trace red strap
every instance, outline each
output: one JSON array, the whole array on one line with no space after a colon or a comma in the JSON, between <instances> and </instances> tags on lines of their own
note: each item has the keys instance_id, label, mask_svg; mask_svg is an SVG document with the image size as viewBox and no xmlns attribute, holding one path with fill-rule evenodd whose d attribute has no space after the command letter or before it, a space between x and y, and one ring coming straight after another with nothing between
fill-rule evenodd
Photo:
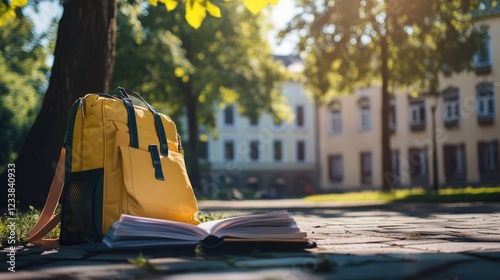
<instances>
[{"instance_id":1,"label":"red strap","mask_svg":"<svg viewBox=\"0 0 500 280\"><path fill-rule=\"evenodd\" d=\"M59 159L46 202L39 219L34 227L29 232L29 242L41 246L58 246L58 239L42 239L47 234L54 228L55 228L60 221L60 213L54 216L54 213L61 195L64 183L65 161L65 157L66 151L64 147L61 150Z\"/></svg>"}]
</instances>

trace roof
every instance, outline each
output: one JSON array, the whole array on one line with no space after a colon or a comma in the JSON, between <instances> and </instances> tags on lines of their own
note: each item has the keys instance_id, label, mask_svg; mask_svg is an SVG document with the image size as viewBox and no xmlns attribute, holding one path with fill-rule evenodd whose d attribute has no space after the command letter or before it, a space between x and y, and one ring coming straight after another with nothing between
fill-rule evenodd
<instances>
[{"instance_id":1,"label":"roof","mask_svg":"<svg viewBox=\"0 0 500 280\"><path fill-rule=\"evenodd\" d=\"M274 58L277 60L282 62L285 67L287 67L294 63L300 62L301 63L302 63L302 59L297 55L274 55Z\"/></svg>"}]
</instances>

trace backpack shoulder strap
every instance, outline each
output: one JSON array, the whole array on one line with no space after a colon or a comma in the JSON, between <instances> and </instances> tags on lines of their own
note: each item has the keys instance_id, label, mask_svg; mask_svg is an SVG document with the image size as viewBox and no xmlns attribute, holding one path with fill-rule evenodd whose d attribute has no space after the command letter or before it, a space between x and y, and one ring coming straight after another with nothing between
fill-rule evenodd
<instances>
[{"instance_id":1,"label":"backpack shoulder strap","mask_svg":"<svg viewBox=\"0 0 500 280\"><path fill-rule=\"evenodd\" d=\"M60 213L54 216L54 213L59 201L63 189L65 173L65 159L66 151L64 147L61 150L59 159L46 202L39 219L34 227L29 232L29 242L41 246L58 246L58 239L44 239L43 237L47 234L54 228L55 228L60 221Z\"/></svg>"}]
</instances>

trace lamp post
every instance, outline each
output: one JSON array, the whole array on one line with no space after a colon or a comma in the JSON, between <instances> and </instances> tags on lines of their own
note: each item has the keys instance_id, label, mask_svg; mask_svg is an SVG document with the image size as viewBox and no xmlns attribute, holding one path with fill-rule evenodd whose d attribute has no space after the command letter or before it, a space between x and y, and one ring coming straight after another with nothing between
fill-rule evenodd
<instances>
[{"instance_id":1,"label":"lamp post","mask_svg":"<svg viewBox=\"0 0 500 280\"><path fill-rule=\"evenodd\" d=\"M437 94L435 96L435 101L434 105L431 106L432 120L432 145L433 167L433 189L437 195L439 192L439 183L438 166L437 151L436 130L436 116Z\"/></svg>"}]
</instances>

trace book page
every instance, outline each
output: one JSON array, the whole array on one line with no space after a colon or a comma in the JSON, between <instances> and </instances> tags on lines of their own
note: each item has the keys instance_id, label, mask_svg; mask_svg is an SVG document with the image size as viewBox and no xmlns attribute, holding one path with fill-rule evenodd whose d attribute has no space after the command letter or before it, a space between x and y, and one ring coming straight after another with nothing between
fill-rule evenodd
<instances>
[{"instance_id":1,"label":"book page","mask_svg":"<svg viewBox=\"0 0 500 280\"><path fill-rule=\"evenodd\" d=\"M294 220L287 211L277 211L267 213L228 218L220 220L203 223L198 226L213 235L219 237L257 238L278 238L285 239L289 238L293 239L302 238L306 238L306 233L300 232Z\"/></svg>"},{"instance_id":2,"label":"book page","mask_svg":"<svg viewBox=\"0 0 500 280\"><path fill-rule=\"evenodd\" d=\"M131 237L135 236L179 239L190 240L195 240L199 241L209 234L208 232L198 226L174 221L150 218L122 214L119 222L114 230L113 235L117 237L120 236L127 236Z\"/></svg>"}]
</instances>

